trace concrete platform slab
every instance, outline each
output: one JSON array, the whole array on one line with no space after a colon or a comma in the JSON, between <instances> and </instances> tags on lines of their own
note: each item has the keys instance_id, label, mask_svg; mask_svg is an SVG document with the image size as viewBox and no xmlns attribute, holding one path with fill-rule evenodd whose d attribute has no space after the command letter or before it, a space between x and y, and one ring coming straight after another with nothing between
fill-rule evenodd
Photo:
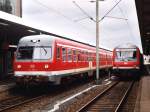
<instances>
[{"instance_id":1,"label":"concrete platform slab","mask_svg":"<svg viewBox=\"0 0 150 112\"><path fill-rule=\"evenodd\" d=\"M141 78L139 90L138 96L135 108L135 111L133 112L150 112L150 76L145 76Z\"/></svg>"}]
</instances>

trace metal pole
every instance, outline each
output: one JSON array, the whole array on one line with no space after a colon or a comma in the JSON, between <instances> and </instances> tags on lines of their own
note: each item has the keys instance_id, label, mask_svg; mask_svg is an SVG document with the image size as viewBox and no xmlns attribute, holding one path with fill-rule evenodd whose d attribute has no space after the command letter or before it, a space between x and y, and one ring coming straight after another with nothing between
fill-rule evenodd
<instances>
[{"instance_id":1,"label":"metal pole","mask_svg":"<svg viewBox=\"0 0 150 112\"><path fill-rule=\"evenodd\" d=\"M98 83L99 81L99 0L96 0L96 79Z\"/></svg>"}]
</instances>

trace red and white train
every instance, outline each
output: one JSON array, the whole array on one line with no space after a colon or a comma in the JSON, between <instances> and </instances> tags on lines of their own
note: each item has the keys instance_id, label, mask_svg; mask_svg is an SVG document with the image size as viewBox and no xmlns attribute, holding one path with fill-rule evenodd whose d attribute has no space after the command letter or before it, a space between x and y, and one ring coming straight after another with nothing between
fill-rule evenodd
<instances>
[{"instance_id":1,"label":"red and white train","mask_svg":"<svg viewBox=\"0 0 150 112\"><path fill-rule=\"evenodd\" d=\"M94 46L89 45L85 44L75 41L54 36L44 35L36 35L32 36L27 36L20 39L17 49L14 61L14 76L16 77L16 81L20 83L34 83L51 82L55 84L60 84L62 80L67 80L71 77L81 76L88 75L88 76L92 75L96 68L96 50ZM108 50L104 49L100 49L99 51L100 59L100 69L107 69L112 68L112 52Z\"/></svg>"},{"instance_id":2,"label":"red and white train","mask_svg":"<svg viewBox=\"0 0 150 112\"><path fill-rule=\"evenodd\" d=\"M113 54L113 71L118 74L118 73L127 76L127 75L131 75L131 73L137 73L137 71L139 71L142 64L142 60L140 59L142 59L141 54L139 49L136 45L128 44L122 44L124 45L120 45L115 48L114 47Z\"/></svg>"}]
</instances>

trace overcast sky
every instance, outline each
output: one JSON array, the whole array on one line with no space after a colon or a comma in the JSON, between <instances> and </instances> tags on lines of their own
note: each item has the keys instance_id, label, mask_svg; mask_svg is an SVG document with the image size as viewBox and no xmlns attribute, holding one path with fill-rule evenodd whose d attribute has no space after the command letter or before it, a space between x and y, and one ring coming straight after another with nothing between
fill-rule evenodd
<instances>
[{"instance_id":1,"label":"overcast sky","mask_svg":"<svg viewBox=\"0 0 150 112\"><path fill-rule=\"evenodd\" d=\"M74 1L92 17L95 19L95 3L88 2L91 0L23 0L23 19L29 23L41 29L46 30L50 32L76 40L94 45L95 45L96 36L95 35L95 22L87 18L88 19L81 19L88 17L72 2ZM123 18L125 19L115 19L106 17L103 21L100 22L100 46L103 47L111 49L118 45L119 44L128 43L132 43L140 47L141 50L141 45L140 36L137 17L136 12L135 4L135 0L121 0L121 1L118 6L113 9L108 15L114 17ZM104 16L119 0L104 0L106 1L101 1L99 2L100 6L100 18Z\"/></svg>"}]
</instances>

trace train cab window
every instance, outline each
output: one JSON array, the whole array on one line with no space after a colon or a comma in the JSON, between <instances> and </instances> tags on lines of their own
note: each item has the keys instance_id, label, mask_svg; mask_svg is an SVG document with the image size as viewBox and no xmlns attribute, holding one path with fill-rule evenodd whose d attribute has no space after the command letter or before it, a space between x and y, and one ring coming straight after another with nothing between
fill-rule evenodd
<instances>
[{"instance_id":1,"label":"train cab window","mask_svg":"<svg viewBox=\"0 0 150 112\"><path fill-rule=\"evenodd\" d=\"M58 45L57 48L56 55L57 59L60 59L60 47Z\"/></svg>"},{"instance_id":2,"label":"train cab window","mask_svg":"<svg viewBox=\"0 0 150 112\"><path fill-rule=\"evenodd\" d=\"M18 48L17 53L17 59L20 59L18 60L23 59L32 59L33 55L33 53L34 47L32 46L26 46L28 47L24 46L22 46Z\"/></svg>"},{"instance_id":3,"label":"train cab window","mask_svg":"<svg viewBox=\"0 0 150 112\"><path fill-rule=\"evenodd\" d=\"M64 61L68 60L66 58L66 48L62 48L62 60Z\"/></svg>"},{"instance_id":4,"label":"train cab window","mask_svg":"<svg viewBox=\"0 0 150 112\"><path fill-rule=\"evenodd\" d=\"M38 60L47 60L52 58L52 50L50 46L35 46L33 54L33 59Z\"/></svg>"},{"instance_id":5,"label":"train cab window","mask_svg":"<svg viewBox=\"0 0 150 112\"><path fill-rule=\"evenodd\" d=\"M68 48L67 51L68 57L68 61L71 62L72 60L72 50Z\"/></svg>"},{"instance_id":6,"label":"train cab window","mask_svg":"<svg viewBox=\"0 0 150 112\"><path fill-rule=\"evenodd\" d=\"M18 47L17 54L17 59L22 60L22 59L25 60L47 60L52 58L52 51L51 46L20 46L22 47Z\"/></svg>"},{"instance_id":7,"label":"train cab window","mask_svg":"<svg viewBox=\"0 0 150 112\"><path fill-rule=\"evenodd\" d=\"M136 49L117 49L116 51L116 55L115 60L118 61L136 61L137 57L136 56L137 52L136 54Z\"/></svg>"}]
</instances>

